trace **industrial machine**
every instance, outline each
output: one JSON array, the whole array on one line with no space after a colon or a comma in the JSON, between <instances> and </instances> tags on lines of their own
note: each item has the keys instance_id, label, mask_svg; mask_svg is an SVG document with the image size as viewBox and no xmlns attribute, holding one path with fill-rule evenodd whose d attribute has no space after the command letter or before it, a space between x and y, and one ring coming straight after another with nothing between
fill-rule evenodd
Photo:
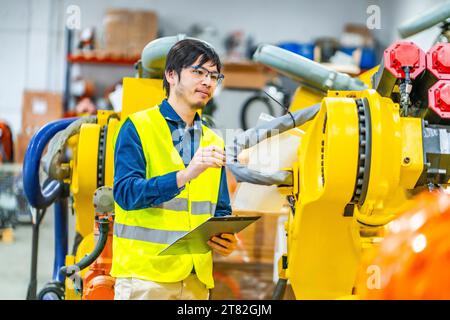
<instances>
[{"instance_id":1,"label":"industrial machine","mask_svg":"<svg viewBox=\"0 0 450 320\"><path fill-rule=\"evenodd\" d=\"M371 90L361 81L337 74L334 84L328 75L323 76L328 87L338 86L339 78L353 90L330 90L320 104L298 110L265 124L265 129L279 128L283 132L311 120L298 151L298 161L288 170L259 179L258 173L251 172L251 179L247 179L243 170L250 170L236 163L229 165L239 181L279 185L286 194L293 209L287 225L288 251L281 261L282 277L290 279L296 298L336 298L353 294L361 251L374 245L382 237L384 226L391 221L415 193L422 189L435 189L447 183L450 151L448 147L448 116L450 74L445 67L450 44L438 44L426 54L410 42L398 42L389 47L377 73L373 75ZM114 278L110 277L112 228L114 218L112 192L113 174L113 140L122 119L137 106L149 107L162 101L161 79L126 78L124 82L124 100L122 114L101 110L97 116L75 119L64 119L47 125L36 134L28 148L24 165L24 185L30 203L35 209L32 273L28 299L113 299ZM48 206L55 202L55 263L53 279L36 295L36 267L39 225ZM69 198L76 217L77 240L71 255L67 249L67 213ZM48 176L40 190L39 165L43 149L49 141L49 149L43 160L43 166ZM275 58L270 46L264 46L256 53L262 56L267 52ZM244 144L235 150L241 150L249 146ZM274 48L276 54L283 49Z\"/></svg>"},{"instance_id":2,"label":"industrial machine","mask_svg":"<svg viewBox=\"0 0 450 320\"><path fill-rule=\"evenodd\" d=\"M292 210L286 225L288 249L279 262L280 280L274 293L274 299L281 298L288 278L297 299L334 299L357 294L357 274L363 253L375 247L383 237L386 226L413 201L415 195L421 191L440 190L447 185L450 176L450 43L438 43L426 53L410 41L401 41L388 46L379 67L357 78L327 69L316 63L277 47L263 45L256 51L254 59L305 83L297 92L287 114L249 130L237 137L227 149L227 164L237 180L266 185L277 185L286 196ZM164 97L161 77L164 67L164 58L171 47L181 37L168 37L153 41L144 48L141 60L137 65L138 78L124 78L122 113L100 110L96 116L66 119L50 123L37 132L27 149L24 164L24 188L30 204L34 209L31 273L27 299L112 299L114 295L114 279L110 276L112 231L114 216L112 192L113 178L113 144L121 122L128 114L158 104ZM268 173L253 170L238 161L239 152L252 146L276 133L288 132L297 126L305 130L297 152L298 159L290 168ZM53 204L55 214L55 256L53 278L37 295L36 274L39 227L47 208ZM76 240L72 253L68 252L67 214L70 207L76 216ZM40 174L41 159L45 174ZM48 151L43 158L43 152L48 143Z\"/></svg>"},{"instance_id":3,"label":"industrial machine","mask_svg":"<svg viewBox=\"0 0 450 320\"><path fill-rule=\"evenodd\" d=\"M130 114L160 104L165 97L162 78L165 66L165 59L171 47L177 42L188 37L179 35L157 39L149 43L143 50L141 58L135 65L137 78L123 78L122 112L99 110L96 115L77 118L68 118L52 122L41 128L32 138L26 152L23 168L25 194L33 211L32 259L27 299L54 300L85 300L114 299L114 279L110 275L112 252L112 236L114 221L114 202L112 193L114 170L114 142L122 121ZM38 293L36 280L40 224L49 206L54 205L55 223L55 259L52 279ZM75 216L75 237L72 251L68 251L68 214L70 210ZM208 122L212 119L202 116L202 120ZM42 154L47 146L47 153Z\"/></svg>"},{"instance_id":4,"label":"industrial machine","mask_svg":"<svg viewBox=\"0 0 450 320\"><path fill-rule=\"evenodd\" d=\"M32 138L26 152L23 169L25 192L29 203L33 209L33 231L31 272L27 298L48 300L61 299L114 299L114 280L109 274L111 266L112 248L112 234L114 218L114 204L112 192L113 182L113 152L114 140L120 126L120 120L125 118L131 113L157 105L165 98L162 83L162 76L165 65L165 57L172 46L185 36L180 35L154 40L144 48L141 59L136 65L138 78L123 78L123 96L122 111L118 113L111 111L98 111L97 115L78 118L68 118L52 122L41 128ZM55 223L55 256L52 280L38 292L36 279L38 252L39 228L47 210L50 205L54 205ZM68 251L68 209L75 215L75 237L72 251ZM47 145L47 152L43 157L43 151Z\"/></svg>"},{"instance_id":5,"label":"industrial machine","mask_svg":"<svg viewBox=\"0 0 450 320\"><path fill-rule=\"evenodd\" d=\"M357 276L362 254L375 248L382 239L387 225L409 206L421 191L442 191L448 184L450 176L450 112L450 43L437 43L426 53L411 41L398 41L387 47L379 67L360 77L360 81L327 69L311 61L276 47L262 44L255 53L254 59L280 72L304 82L313 87L305 93L301 92L293 99L291 113L247 131L235 139L227 161L237 180L264 185L277 185L287 198L292 210L286 225L287 252L279 261L280 280L274 293L274 299L281 298L288 278L297 299L334 299L358 295ZM282 133L299 126L305 131L298 149L298 160L289 168L269 173L252 170L237 161L239 152L252 146L268 137L273 137L271 132ZM295 100L304 97L317 104L308 107ZM436 14L443 12L441 8L426 17L436 20ZM429 27L429 22L420 25Z\"/></svg>"}]
</instances>

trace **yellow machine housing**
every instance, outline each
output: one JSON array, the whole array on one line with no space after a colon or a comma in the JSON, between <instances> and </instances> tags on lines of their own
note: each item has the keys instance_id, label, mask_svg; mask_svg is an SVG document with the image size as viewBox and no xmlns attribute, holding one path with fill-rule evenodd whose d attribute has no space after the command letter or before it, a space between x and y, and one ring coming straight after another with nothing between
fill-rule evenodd
<instances>
[{"instance_id":1,"label":"yellow machine housing","mask_svg":"<svg viewBox=\"0 0 450 320\"><path fill-rule=\"evenodd\" d=\"M160 104L165 97L161 79L123 78L123 97L121 114L110 111L98 111L97 118L97 123L83 124L78 135L73 136L68 143L72 151L73 159L70 164L72 172L70 186L73 197L73 206L76 215L75 219L76 223L75 230L81 237L81 242L77 245L76 256L70 255L66 257L66 265L71 265L79 261L93 250L95 242L93 233L95 212L93 204L93 196L96 189L102 186L113 187L114 167L114 140L121 122L131 113ZM81 293L75 292L72 279L66 278L65 286L66 290L65 294L67 300L74 299L81 299ZM81 272L81 277L86 273L87 268Z\"/></svg>"},{"instance_id":2,"label":"yellow machine housing","mask_svg":"<svg viewBox=\"0 0 450 320\"><path fill-rule=\"evenodd\" d=\"M354 291L357 270L362 250L369 249L374 245L382 234L384 225L393 219L408 201L408 190L413 189L422 171L423 166L422 143L422 120L418 118L400 118L399 106L387 98L382 97L373 89L361 91L330 91L322 101L320 111L309 125L298 150L298 170L294 170L294 196L296 200L295 213L290 215L287 226L288 240L288 261L285 276L290 279L296 299L333 299L351 295Z\"/></svg>"}]
</instances>

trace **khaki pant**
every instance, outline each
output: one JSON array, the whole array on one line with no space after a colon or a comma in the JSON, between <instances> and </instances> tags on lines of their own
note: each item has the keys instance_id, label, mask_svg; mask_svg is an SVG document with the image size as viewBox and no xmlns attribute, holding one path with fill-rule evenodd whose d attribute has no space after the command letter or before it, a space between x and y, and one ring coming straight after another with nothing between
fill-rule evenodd
<instances>
[{"instance_id":1,"label":"khaki pant","mask_svg":"<svg viewBox=\"0 0 450 320\"><path fill-rule=\"evenodd\" d=\"M172 283L165 283L149 281L136 278L116 278L115 287L115 300L209 300L209 289L199 280L195 274L190 274L185 280Z\"/></svg>"}]
</instances>

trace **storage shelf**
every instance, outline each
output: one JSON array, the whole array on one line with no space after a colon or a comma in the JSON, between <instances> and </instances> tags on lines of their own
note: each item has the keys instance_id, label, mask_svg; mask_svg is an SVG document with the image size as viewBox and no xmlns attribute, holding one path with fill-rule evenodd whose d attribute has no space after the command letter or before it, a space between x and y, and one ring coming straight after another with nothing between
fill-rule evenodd
<instances>
[{"instance_id":1,"label":"storage shelf","mask_svg":"<svg viewBox=\"0 0 450 320\"><path fill-rule=\"evenodd\" d=\"M81 56L69 55L67 58L68 61L72 63L88 64L113 65L133 66L139 59L140 57L139 56L130 58L124 58L116 57L118 58L110 57L105 57L91 56L93 57Z\"/></svg>"}]
</instances>

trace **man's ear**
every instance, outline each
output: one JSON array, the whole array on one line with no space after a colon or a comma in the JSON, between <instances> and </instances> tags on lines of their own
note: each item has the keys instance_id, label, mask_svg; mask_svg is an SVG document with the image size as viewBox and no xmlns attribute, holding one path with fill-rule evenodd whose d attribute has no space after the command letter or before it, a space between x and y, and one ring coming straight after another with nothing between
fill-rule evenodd
<instances>
[{"instance_id":1,"label":"man's ear","mask_svg":"<svg viewBox=\"0 0 450 320\"><path fill-rule=\"evenodd\" d=\"M170 70L172 71L165 71L165 75L167 82L171 85L175 85L175 83L177 75L175 70Z\"/></svg>"}]
</instances>

